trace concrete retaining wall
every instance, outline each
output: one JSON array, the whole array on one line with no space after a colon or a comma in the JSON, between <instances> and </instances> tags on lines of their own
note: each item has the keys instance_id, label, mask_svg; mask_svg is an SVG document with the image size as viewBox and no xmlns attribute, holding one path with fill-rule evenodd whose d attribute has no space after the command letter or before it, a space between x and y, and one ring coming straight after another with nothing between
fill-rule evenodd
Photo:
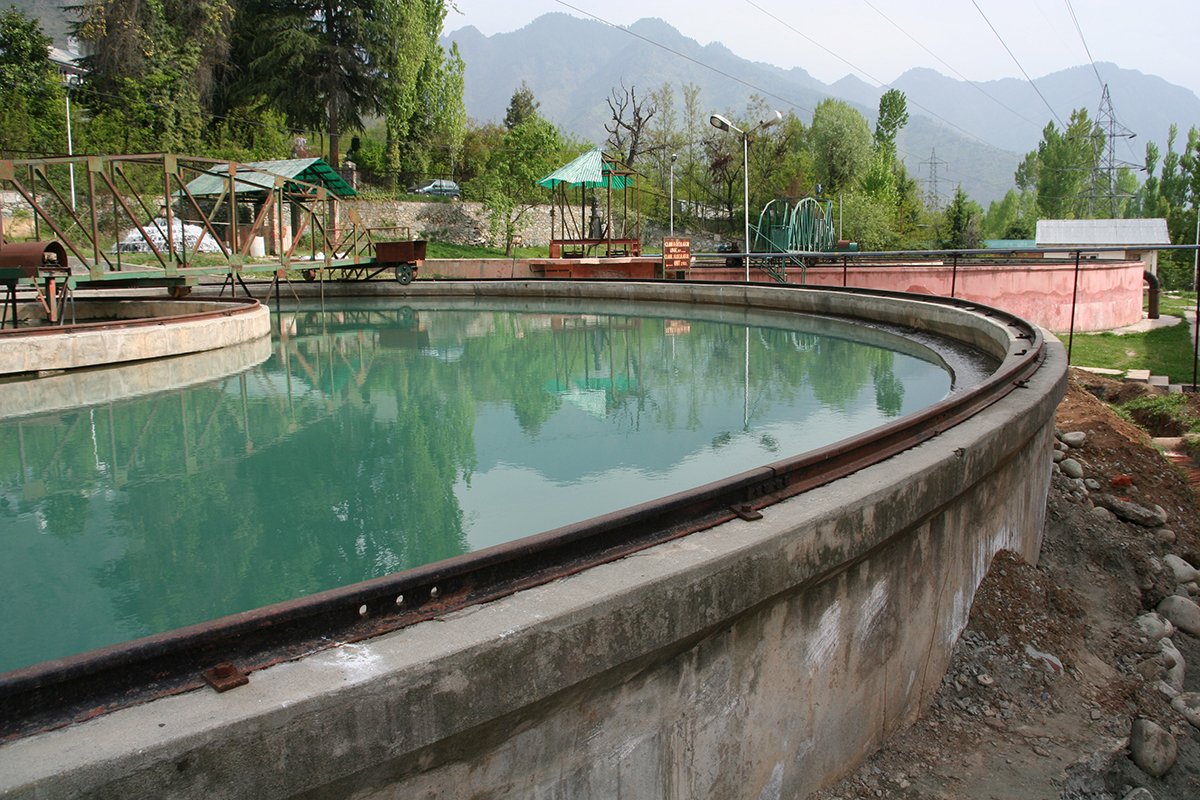
<instances>
[{"instance_id":1,"label":"concrete retaining wall","mask_svg":"<svg viewBox=\"0 0 1200 800\"><path fill-rule=\"evenodd\" d=\"M0 795L25 798L90 797L358 798L441 797L518 798L797 798L840 777L915 717L937 687L993 553L1011 547L1033 561L1038 554L1049 476L1054 408L1065 390L1065 359L1060 344L1051 341L1048 360L1029 382L963 424L880 464L766 509L762 520L728 523L485 605L254 673L248 685L220 695L207 690L161 700L0 747ZM980 315L925 304L756 287L677 287L551 283L409 285L405 294L523 292L523 296L636 297L777 307L794 305L958 332L1002 357L1024 346L1008 330Z\"/></svg>"},{"instance_id":2,"label":"concrete retaining wall","mask_svg":"<svg viewBox=\"0 0 1200 800\"><path fill-rule=\"evenodd\" d=\"M353 203L340 203L343 225L350 221L349 210L353 209L363 223L370 227L404 226L408 228L414 236L448 243L475 246L502 246L491 233L488 214L480 202L447 202L443 201L423 202L415 200L358 200ZM547 247L550 239L551 217L549 204L530 208L519 224L517 232L524 246Z\"/></svg>"},{"instance_id":3,"label":"concrete retaining wall","mask_svg":"<svg viewBox=\"0 0 1200 800\"><path fill-rule=\"evenodd\" d=\"M109 319L113 322L8 330L0 334L0 375L43 372L91 367L201 352L259 339L270 334L270 313L266 306L258 304L236 304L197 300L191 301L145 299L147 300L83 301L75 304L76 319ZM129 324L134 320L161 318L177 317L168 321L158 321L148 324Z\"/></svg>"}]
</instances>

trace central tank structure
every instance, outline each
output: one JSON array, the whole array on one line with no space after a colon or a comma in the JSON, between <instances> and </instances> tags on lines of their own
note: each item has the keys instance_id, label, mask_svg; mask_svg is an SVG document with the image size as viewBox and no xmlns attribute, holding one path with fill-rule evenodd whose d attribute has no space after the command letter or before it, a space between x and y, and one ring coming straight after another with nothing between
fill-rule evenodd
<instances>
[{"instance_id":1,"label":"central tank structure","mask_svg":"<svg viewBox=\"0 0 1200 800\"><path fill-rule=\"evenodd\" d=\"M834 329L852 319L885 339L907 330L917 362L932 363L922 338L951 340L992 360L972 380L951 381L970 372L965 362L943 364L908 389L931 397L909 409L880 394L871 405L892 410L847 438L830 431L811 453L772 448L772 431L748 435L752 383L746 378L743 416L708 442L710 451L726 455L730 475L698 486L668 485L669 495L644 498L619 490L615 510L513 542L487 543L452 558L133 643L8 674L6 712L24 714L54 696L83 717L110 693L168 695L50 733L23 736L0 752L1 788L19 793L35 786L118 794L146 791L201 796L215 785L228 797L473 795L508 796L800 796L835 779L915 716L937 686L992 554L1007 547L1036 560L1048 481L1054 408L1066 385L1061 346L1017 318L963 302L858 291L715 284L532 282L418 282L398 290L415 318L390 335L436 359L453 360L462 354L421 341L417 320L426 304L511 302L549 320L568 303L613 326L613 310L634 301L664 322L682 318L669 304L687 303L692 318L740 328L747 374L751 365L750 322L777 315L812 314ZM641 375L614 368L624 344L586 354L598 371L537 388L580 411L635 395ZM250 681L227 692L186 691L222 660ZM354 382L354 359L328 352L327 379ZM69 743L98 740L122 743L103 752ZM51 766L37 756L48 749L69 754ZM279 398L295 387L287 380L272 389ZM303 336L295 316L287 335Z\"/></svg>"}]
</instances>

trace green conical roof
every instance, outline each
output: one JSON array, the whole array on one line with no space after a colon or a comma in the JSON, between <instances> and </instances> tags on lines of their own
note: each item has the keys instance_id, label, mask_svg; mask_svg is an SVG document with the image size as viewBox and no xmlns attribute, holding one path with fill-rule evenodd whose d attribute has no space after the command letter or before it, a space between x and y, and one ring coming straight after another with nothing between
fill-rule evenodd
<instances>
[{"instance_id":1,"label":"green conical roof","mask_svg":"<svg viewBox=\"0 0 1200 800\"><path fill-rule=\"evenodd\" d=\"M600 148L594 148L539 181L539 185L552 188L560 184L571 186L605 187L610 185L614 189L624 189L632 183L630 176L619 173L611 159L606 159Z\"/></svg>"}]
</instances>

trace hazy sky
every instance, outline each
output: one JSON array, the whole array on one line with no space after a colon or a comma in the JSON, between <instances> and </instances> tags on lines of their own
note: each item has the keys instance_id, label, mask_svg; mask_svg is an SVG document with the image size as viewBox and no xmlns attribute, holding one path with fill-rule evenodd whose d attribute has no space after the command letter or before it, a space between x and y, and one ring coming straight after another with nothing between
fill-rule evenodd
<instances>
[{"instance_id":1,"label":"hazy sky","mask_svg":"<svg viewBox=\"0 0 1200 800\"><path fill-rule=\"evenodd\" d=\"M921 0L571 0L570 5L554 0L454 0L460 13L450 12L443 30L450 32L472 24L486 35L516 30L544 13L561 12L583 17L591 14L618 25L628 25L644 17L659 17L702 45L719 40L741 57L787 67L799 66L828 84L852 72L873 85L890 82L910 67L927 66L948 76L980 81L1009 77L1022 78L1021 67L1033 78L1089 62L1085 41L1093 59L1156 75L1200 94L1200 4L1193 0Z\"/></svg>"}]
</instances>

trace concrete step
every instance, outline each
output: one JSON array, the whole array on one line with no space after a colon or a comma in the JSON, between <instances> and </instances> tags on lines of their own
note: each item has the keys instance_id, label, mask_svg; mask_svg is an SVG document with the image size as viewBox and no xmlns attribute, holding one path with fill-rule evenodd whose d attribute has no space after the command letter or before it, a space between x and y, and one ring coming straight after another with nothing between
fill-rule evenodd
<instances>
[{"instance_id":1,"label":"concrete step","mask_svg":"<svg viewBox=\"0 0 1200 800\"><path fill-rule=\"evenodd\" d=\"M1139 369L1137 370L1127 370L1125 378L1126 381L1148 383L1151 376L1149 369Z\"/></svg>"},{"instance_id":2,"label":"concrete step","mask_svg":"<svg viewBox=\"0 0 1200 800\"><path fill-rule=\"evenodd\" d=\"M1094 367L1085 367L1081 366L1075 368L1095 374L1109 377L1118 378L1124 375L1124 370Z\"/></svg>"},{"instance_id":3,"label":"concrete step","mask_svg":"<svg viewBox=\"0 0 1200 800\"><path fill-rule=\"evenodd\" d=\"M1161 376L1151 375L1147 382L1149 385L1159 387L1165 387L1169 386L1169 378L1166 376Z\"/></svg>"}]
</instances>

